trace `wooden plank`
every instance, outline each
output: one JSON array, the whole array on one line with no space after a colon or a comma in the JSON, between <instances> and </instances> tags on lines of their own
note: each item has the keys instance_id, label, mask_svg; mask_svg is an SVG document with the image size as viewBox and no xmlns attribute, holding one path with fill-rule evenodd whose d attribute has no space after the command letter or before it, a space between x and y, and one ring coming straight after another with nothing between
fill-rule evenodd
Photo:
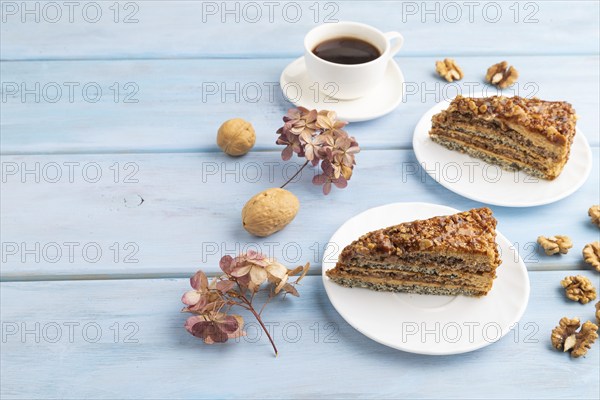
<instances>
[{"instance_id":1,"label":"wooden plank","mask_svg":"<svg viewBox=\"0 0 600 400\"><path fill-rule=\"evenodd\" d=\"M324 247L335 230L349 218L368 208L394 202L427 202L447 205L464 210L482 205L452 193L431 179L420 167L410 150L371 150L360 153L357 158L358 165L347 190L335 190L327 198L310 182L315 171L307 170L298 181L287 187L300 198L301 208L294 222L280 232L264 239L253 237L242 230L240 213L243 206L250 197L264 189L279 186L297 171L298 164L282 162L277 152L255 152L236 160L219 153L3 156L1 161L4 172L1 195L2 279L53 279L103 277L151 276L166 277L181 276L200 266L216 273L219 258L225 254L235 254L243 250L256 249L274 256L288 264L311 262L318 274ZM499 229L513 242L531 269L572 269L582 267L581 250L585 244L598 239L599 231L589 220L586 209L599 202L599 150L594 149L594 169L587 183L575 194L552 205L523 209L492 207L499 221ZM548 257L539 252L535 243L537 235L567 234L573 239L575 248L567 255Z\"/></svg>"},{"instance_id":2,"label":"wooden plank","mask_svg":"<svg viewBox=\"0 0 600 400\"><path fill-rule=\"evenodd\" d=\"M195 398L500 398L596 398L599 390L600 346L596 342L585 358L574 360L550 347L550 332L563 316L593 319L594 304L581 305L565 299L559 283L565 272L531 272L531 296L527 311L515 329L497 343L472 353L442 357L415 355L394 350L375 343L350 327L330 305L319 277L307 277L300 289L301 298L274 301L265 311L265 321L269 323L280 350L280 356L275 359L266 338L257 335L256 324L247 316L248 336L239 343L205 346L182 329L187 315L179 314L181 294L189 287L187 279L149 280L38 282L1 283L2 347L1 358L2 398ZM600 284L598 274L584 271L596 287Z\"/></svg>"},{"instance_id":3,"label":"wooden plank","mask_svg":"<svg viewBox=\"0 0 600 400\"><path fill-rule=\"evenodd\" d=\"M280 72L292 59L264 59L260 60L206 60L23 62L5 62L0 65L3 89L0 147L3 154L78 152L217 151L215 140L216 132L221 123L229 118L242 117L253 123L257 133L256 150L276 149L274 133L281 124L281 118L291 105L283 97L278 83ZM424 112L437 102L460 93L467 95L488 87L483 84L483 76L488 66L501 60L503 56L456 58L467 74L461 85L445 83L434 74L434 57L402 57L398 59L406 78L404 102L393 113L374 121L351 124L348 128L364 148L411 148L413 128ZM593 145L600 143L597 90L600 84L597 72L600 67L599 57L507 57L522 74L518 85L505 93L529 97L534 95L547 100L566 100L572 102L580 115L579 126ZM102 95L96 96L96 84L102 89ZM486 93L496 94L495 88Z\"/></svg>"},{"instance_id":4,"label":"wooden plank","mask_svg":"<svg viewBox=\"0 0 600 400\"><path fill-rule=\"evenodd\" d=\"M274 55L290 57L303 52L303 36L313 27L321 23L355 20L374 25L383 31L399 30L406 36L405 55L440 56L507 54L516 55L557 54L597 54L599 34L597 15L599 11L598 3L593 1L483 2L474 3L462 2L421 2L379 1L375 5L370 1L299 2L249 2L153 1L117 2L107 1L79 3L71 7L60 2L48 6L45 1L27 5L16 1L3 1L1 33L2 43L0 56L4 60L29 59L100 59L222 57L270 57Z\"/></svg>"}]
</instances>

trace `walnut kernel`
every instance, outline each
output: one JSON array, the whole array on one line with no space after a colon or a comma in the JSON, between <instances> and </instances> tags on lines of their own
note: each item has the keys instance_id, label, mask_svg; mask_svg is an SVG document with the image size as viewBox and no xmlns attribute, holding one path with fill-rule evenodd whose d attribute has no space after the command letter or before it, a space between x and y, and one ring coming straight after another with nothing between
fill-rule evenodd
<instances>
[{"instance_id":1,"label":"walnut kernel","mask_svg":"<svg viewBox=\"0 0 600 400\"><path fill-rule=\"evenodd\" d=\"M595 241L597 242L590 243L585 246L582 251L583 255L584 261L589 264L596 269L596 271L600 272L600 241Z\"/></svg>"},{"instance_id":2,"label":"walnut kernel","mask_svg":"<svg viewBox=\"0 0 600 400\"><path fill-rule=\"evenodd\" d=\"M591 218L592 222L596 225L600 227L600 205L594 205L588 209L588 214Z\"/></svg>"},{"instance_id":3,"label":"walnut kernel","mask_svg":"<svg viewBox=\"0 0 600 400\"><path fill-rule=\"evenodd\" d=\"M429 248L433 246L434 242L429 239L421 239L419 242L419 248L420 250L424 250Z\"/></svg>"},{"instance_id":4,"label":"walnut kernel","mask_svg":"<svg viewBox=\"0 0 600 400\"><path fill-rule=\"evenodd\" d=\"M485 79L488 82L502 89L506 88L516 82L519 76L517 70L512 66L509 67L507 61L502 61L502 62L495 64L488 68Z\"/></svg>"},{"instance_id":5,"label":"walnut kernel","mask_svg":"<svg viewBox=\"0 0 600 400\"><path fill-rule=\"evenodd\" d=\"M442 61L436 61L436 72L447 81L451 82L462 79L464 75L462 70L456 63L453 59L447 58Z\"/></svg>"},{"instance_id":6,"label":"walnut kernel","mask_svg":"<svg viewBox=\"0 0 600 400\"><path fill-rule=\"evenodd\" d=\"M574 301L578 301L582 304L586 304L590 301L596 299L596 290L593 285L591 281L587 278L581 275L575 276L569 276L564 278L561 282L561 284L565 290L566 296L570 299Z\"/></svg>"},{"instance_id":7,"label":"walnut kernel","mask_svg":"<svg viewBox=\"0 0 600 400\"><path fill-rule=\"evenodd\" d=\"M566 254L569 249L573 247L572 242L568 236L558 235L549 237L539 236L537 241L544 249L546 254L548 255L559 254L557 253Z\"/></svg>"},{"instance_id":8,"label":"walnut kernel","mask_svg":"<svg viewBox=\"0 0 600 400\"><path fill-rule=\"evenodd\" d=\"M598 337L597 331L599 327L589 321L585 322L578 333L577 330L580 326L580 322L578 318L571 319L563 317L560 321L558 326L552 331L551 340L553 347L564 352L570 351L572 357L577 358L585 355L587 351Z\"/></svg>"},{"instance_id":9,"label":"walnut kernel","mask_svg":"<svg viewBox=\"0 0 600 400\"><path fill-rule=\"evenodd\" d=\"M595 306L596 308L596 312L595 314L597 322L600 324L600 301L598 301Z\"/></svg>"}]
</instances>

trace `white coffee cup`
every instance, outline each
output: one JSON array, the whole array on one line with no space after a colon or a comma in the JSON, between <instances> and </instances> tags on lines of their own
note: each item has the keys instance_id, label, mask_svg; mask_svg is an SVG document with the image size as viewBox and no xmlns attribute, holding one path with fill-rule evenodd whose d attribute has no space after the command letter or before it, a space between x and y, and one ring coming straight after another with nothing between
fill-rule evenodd
<instances>
[{"instance_id":1,"label":"white coffee cup","mask_svg":"<svg viewBox=\"0 0 600 400\"><path fill-rule=\"evenodd\" d=\"M377 86L383 78L389 61L401 48L404 40L402 35L397 32L384 33L375 28L365 24L354 22L340 22L321 25L309 31L304 40L306 69L310 80L318 85L318 90L335 99L348 100L362 97ZM381 54L377 59L361 64L339 64L324 60L316 56L313 51L318 44L328 40L342 37L348 37L360 39L377 47Z\"/></svg>"}]
</instances>

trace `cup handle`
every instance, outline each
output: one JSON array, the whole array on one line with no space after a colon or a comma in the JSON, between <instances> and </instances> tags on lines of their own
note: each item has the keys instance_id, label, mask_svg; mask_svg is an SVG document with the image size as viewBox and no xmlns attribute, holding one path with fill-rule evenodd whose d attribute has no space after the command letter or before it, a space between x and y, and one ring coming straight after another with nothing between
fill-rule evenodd
<instances>
[{"instance_id":1,"label":"cup handle","mask_svg":"<svg viewBox=\"0 0 600 400\"><path fill-rule=\"evenodd\" d=\"M402 47L404 42L404 39L402 35L398 32L393 31L391 32L384 33L384 36L386 39L390 44L390 58L394 57Z\"/></svg>"}]
</instances>

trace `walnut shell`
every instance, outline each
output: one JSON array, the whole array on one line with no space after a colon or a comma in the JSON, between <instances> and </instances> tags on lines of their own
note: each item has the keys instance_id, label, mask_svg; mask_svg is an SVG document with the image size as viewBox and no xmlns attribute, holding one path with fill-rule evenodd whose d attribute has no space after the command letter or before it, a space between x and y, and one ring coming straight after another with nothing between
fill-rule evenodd
<instances>
[{"instance_id":1,"label":"walnut shell","mask_svg":"<svg viewBox=\"0 0 600 400\"><path fill-rule=\"evenodd\" d=\"M251 198L246 204L242 211L242 219L243 227L251 234L261 237L266 237L282 229L294 219L299 209L299 201L297 197L289 191L279 188L271 188L259 193Z\"/></svg>"},{"instance_id":2,"label":"walnut shell","mask_svg":"<svg viewBox=\"0 0 600 400\"><path fill-rule=\"evenodd\" d=\"M217 139L217 145L227 154L233 156L240 156L248 153L255 143L256 137L254 129L250 123L240 118L235 118L224 122L218 130Z\"/></svg>"}]
</instances>

